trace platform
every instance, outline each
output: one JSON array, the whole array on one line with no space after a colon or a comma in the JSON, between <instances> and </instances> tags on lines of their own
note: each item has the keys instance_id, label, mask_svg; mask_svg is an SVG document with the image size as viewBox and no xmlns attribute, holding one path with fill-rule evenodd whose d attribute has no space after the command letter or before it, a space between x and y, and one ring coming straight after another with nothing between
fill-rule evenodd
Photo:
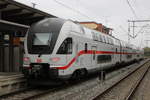
<instances>
[{"instance_id":1,"label":"platform","mask_svg":"<svg viewBox=\"0 0 150 100\"><path fill-rule=\"evenodd\" d=\"M10 73L6 72L8 73L0 72L0 96L6 94L18 91L26 88L27 84L26 85L26 81L23 74L19 73L10 72L12 73Z\"/></svg>"}]
</instances>

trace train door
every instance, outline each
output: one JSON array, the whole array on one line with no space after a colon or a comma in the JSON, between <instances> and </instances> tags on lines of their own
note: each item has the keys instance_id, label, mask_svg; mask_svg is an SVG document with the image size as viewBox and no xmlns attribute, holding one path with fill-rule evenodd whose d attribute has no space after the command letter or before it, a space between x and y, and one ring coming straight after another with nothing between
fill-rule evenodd
<instances>
[{"instance_id":1,"label":"train door","mask_svg":"<svg viewBox=\"0 0 150 100\"><path fill-rule=\"evenodd\" d=\"M78 55L79 51L79 44L77 42L74 46L75 48L75 52L74 57L76 57L76 65L79 65L79 59Z\"/></svg>"},{"instance_id":2,"label":"train door","mask_svg":"<svg viewBox=\"0 0 150 100\"><path fill-rule=\"evenodd\" d=\"M73 50L73 40L74 39L70 38L65 39L67 40L67 44L66 49L67 47L67 52L66 59L68 63L72 60L74 56L72 55L74 55Z\"/></svg>"},{"instance_id":3,"label":"train door","mask_svg":"<svg viewBox=\"0 0 150 100\"><path fill-rule=\"evenodd\" d=\"M97 46L95 45L96 46L92 46L92 48L91 48L93 52L92 51L91 62L92 64L95 68L96 64L97 60L96 61L96 56Z\"/></svg>"}]
</instances>

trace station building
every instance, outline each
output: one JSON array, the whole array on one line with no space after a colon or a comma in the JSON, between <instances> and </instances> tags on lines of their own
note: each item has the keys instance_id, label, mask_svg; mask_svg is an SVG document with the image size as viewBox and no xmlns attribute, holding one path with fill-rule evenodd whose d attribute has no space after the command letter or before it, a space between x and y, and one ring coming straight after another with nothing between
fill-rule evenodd
<instances>
[{"instance_id":1,"label":"station building","mask_svg":"<svg viewBox=\"0 0 150 100\"><path fill-rule=\"evenodd\" d=\"M22 69L21 68L23 56L23 52L22 51L23 47L23 43L21 42L21 38L25 36L25 34L32 23L36 22L47 17L57 17L52 15L41 11L25 5L17 2L13 0L0 0L0 72L18 72Z\"/></svg>"},{"instance_id":2,"label":"station building","mask_svg":"<svg viewBox=\"0 0 150 100\"><path fill-rule=\"evenodd\" d=\"M113 29L107 27L100 23L92 22L79 22L80 24L86 27L91 29L96 30L105 34L111 35L112 33L112 31Z\"/></svg>"},{"instance_id":3,"label":"station building","mask_svg":"<svg viewBox=\"0 0 150 100\"><path fill-rule=\"evenodd\" d=\"M52 17L57 17L34 8L28 6L20 3L13 0L0 0L0 72L20 72L22 64L23 58L23 44L22 40L31 24L36 22L45 18ZM78 22L86 27L99 31L106 34L111 34L111 30L113 29L108 28L105 26L99 23L93 22Z\"/></svg>"}]
</instances>

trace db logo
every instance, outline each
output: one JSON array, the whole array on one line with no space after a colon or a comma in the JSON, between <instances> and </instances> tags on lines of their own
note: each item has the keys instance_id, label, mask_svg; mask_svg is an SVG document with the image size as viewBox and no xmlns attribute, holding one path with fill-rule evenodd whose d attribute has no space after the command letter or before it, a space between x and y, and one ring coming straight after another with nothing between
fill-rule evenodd
<instances>
[{"instance_id":1,"label":"db logo","mask_svg":"<svg viewBox=\"0 0 150 100\"><path fill-rule=\"evenodd\" d=\"M41 63L42 61L43 60L39 58L37 59L36 60L37 63Z\"/></svg>"}]
</instances>

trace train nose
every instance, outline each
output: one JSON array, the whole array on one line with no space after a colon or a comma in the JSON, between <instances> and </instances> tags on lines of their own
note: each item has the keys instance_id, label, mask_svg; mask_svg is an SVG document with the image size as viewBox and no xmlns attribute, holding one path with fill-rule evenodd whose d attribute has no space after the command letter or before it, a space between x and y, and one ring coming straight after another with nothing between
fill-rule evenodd
<instances>
[{"instance_id":1,"label":"train nose","mask_svg":"<svg viewBox=\"0 0 150 100\"><path fill-rule=\"evenodd\" d=\"M41 71L42 67L41 65L34 65L32 68L32 74L36 77L40 76L41 75Z\"/></svg>"},{"instance_id":2,"label":"train nose","mask_svg":"<svg viewBox=\"0 0 150 100\"><path fill-rule=\"evenodd\" d=\"M31 73L31 75L35 78L49 79L56 78L58 75L58 69L50 68L50 64L32 64Z\"/></svg>"},{"instance_id":3,"label":"train nose","mask_svg":"<svg viewBox=\"0 0 150 100\"><path fill-rule=\"evenodd\" d=\"M44 77L42 78L50 76L48 74L49 68L49 64L33 64L32 67L31 71L32 70L31 72L32 74L35 78L40 77Z\"/></svg>"}]
</instances>

